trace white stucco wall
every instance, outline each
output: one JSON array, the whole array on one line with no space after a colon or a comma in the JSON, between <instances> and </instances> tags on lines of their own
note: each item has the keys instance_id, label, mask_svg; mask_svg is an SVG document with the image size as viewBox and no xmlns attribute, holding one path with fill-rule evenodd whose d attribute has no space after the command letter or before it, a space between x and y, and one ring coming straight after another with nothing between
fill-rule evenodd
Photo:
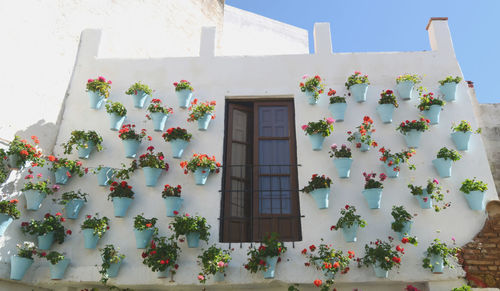
<instances>
[{"instance_id":1,"label":"white stucco wall","mask_svg":"<svg viewBox=\"0 0 500 291\"><path fill-rule=\"evenodd\" d=\"M463 76L452 51L440 50L424 52L364 53L330 54L326 49L317 55L302 55L239 57L210 57L210 46L203 57L144 59L121 59L95 58L99 39L95 31L88 30L70 87L55 150L56 155L62 155L60 144L67 140L73 129L97 130L104 138L104 151L93 155L84 165L91 167L101 164L118 167L121 162L129 162L124 156L123 147L116 133L109 130L105 110L90 110L84 84L88 78L103 75L113 81L110 99L124 103L129 111L128 120L151 130L151 122L144 120L145 110L133 109L131 99L123 93L134 81L142 80L156 90L153 97L159 97L175 109L166 126L183 126L195 135L185 154L185 160L195 152L214 154L221 161L223 154L224 100L236 96L262 97L289 96L294 98L299 170L299 188L304 187L312 173L324 173L334 179L329 210L318 210L310 196L300 193L303 241L287 245L289 249L278 266L275 280L264 280L261 274L252 275L241 266L245 263L248 244L236 245L233 257L223 289L246 288L281 289L292 282L310 285L314 279L322 277L316 270L302 266L305 261L300 251L323 238L337 249L354 250L358 256L363 256L365 243L394 234L390 229L392 205L403 205L412 213L417 213L413 229L420 242L417 247L407 246L400 272L391 271L387 280L376 279L371 268L358 269L352 264L350 273L338 277L338 283L346 288L369 286L366 290L400 290L409 282L419 282L422 287L439 290L460 285L461 269L445 271L444 275L435 275L421 268L423 252L435 237L448 241L454 236L459 246L465 244L480 230L486 217L485 213L470 211L458 188L465 178L477 177L489 184L487 200L497 199L482 140L477 136L473 136L470 149L453 167L453 177L440 180L443 187L450 190L445 199L452 202L452 207L440 213L420 208L405 186L410 182L424 184L428 178L438 176L430 163L441 146L454 147L449 135L451 123L466 119L477 125L465 84L460 84L456 102L446 105L439 124L423 134L421 145L413 161L417 167L416 173L403 168L399 178L386 180L381 210L370 210L361 194L363 182L362 171L382 171L378 152L374 150L364 154L354 149L354 161L350 179L340 180L327 153L326 146L332 143L343 144L346 138L345 132L359 125L364 115L370 115L375 121L376 133L374 137L381 145L397 151L405 147L404 139L395 129L400 121L418 117L417 99L402 102L394 114L394 124L382 124L374 111L382 89L394 88L396 75L407 72L425 75L423 85L433 91L437 91L438 81L447 75ZM112 243L119 247L127 256L118 278L109 280L111 284L151 290L172 286L181 286L188 291L200 289L196 277L199 269L195 262L200 249L188 249L184 242L175 282L157 278L142 262L140 250L136 249L132 229L133 216L142 213L159 218L160 234L170 234L166 226L172 218L166 218L161 193L163 184L182 184L185 202L182 211L206 217L212 226L210 244L218 242L219 227L221 174L211 176L205 186L195 186L191 175L183 175L178 160L167 158L172 170L162 176L157 187L147 189L140 169L129 181L136 191L136 197L125 218L113 218L112 202L106 201L107 190L97 186L96 177L75 178L61 190L82 189L92 195L78 220L66 223L75 233L63 244L52 249L66 252L73 262L64 279L55 286L81 287L99 280L96 264L100 263L98 252L84 249L80 227L84 214L97 212L112 219L111 228L100 241L99 246ZM324 95L318 105L310 107L298 87L302 74L318 74L326 80L327 87L335 88L342 96L346 78L356 70L368 74L371 82L366 103L358 104L349 99L345 122L335 124L334 134L326 139L324 151L313 152L309 141L299 128L302 124L329 116L327 99ZM216 117L206 132L196 131L196 124L187 124L187 111L178 108L172 83L181 79L190 80L195 88L195 97L201 100L217 100ZM353 204L369 225L359 232L357 243L345 243L340 232L330 232L329 228L339 218L339 209L346 204ZM56 212L60 208L46 200L41 210L28 213L23 210L23 218L12 225L0 240L0 260L7 263L16 243L26 239L19 230L20 223L32 217L39 219L48 211ZM37 261L22 281L39 286L53 286L48 277L48 266ZM170 146L161 140L160 133L150 132L154 139L150 144L170 156ZM442 42L451 41L447 33L434 37ZM435 21L432 25L448 27L445 21ZM21 193L14 191L11 197L18 197L24 203ZM7 278L8 270L5 264L0 273ZM328 47L329 39L315 42ZM148 143L142 143L141 152L145 150ZM22 188L22 180L14 190Z\"/></svg>"}]
</instances>

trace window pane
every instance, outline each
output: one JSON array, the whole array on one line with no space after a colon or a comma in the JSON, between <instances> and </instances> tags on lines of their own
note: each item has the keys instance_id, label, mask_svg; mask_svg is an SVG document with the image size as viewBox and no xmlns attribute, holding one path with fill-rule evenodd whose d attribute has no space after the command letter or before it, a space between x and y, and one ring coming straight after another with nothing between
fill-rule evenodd
<instances>
[{"instance_id":1,"label":"window pane","mask_svg":"<svg viewBox=\"0 0 500 291\"><path fill-rule=\"evenodd\" d=\"M259 140L259 174L290 174L290 157L289 140Z\"/></svg>"},{"instance_id":2,"label":"window pane","mask_svg":"<svg viewBox=\"0 0 500 291\"><path fill-rule=\"evenodd\" d=\"M248 113L240 110L234 109L233 112L233 122L232 127L233 125L232 139L233 141L248 142L247 137L248 137L247 132Z\"/></svg>"},{"instance_id":3,"label":"window pane","mask_svg":"<svg viewBox=\"0 0 500 291\"><path fill-rule=\"evenodd\" d=\"M262 214L291 214L290 195L290 186L291 188L290 179L288 176L261 176L259 179L259 212Z\"/></svg>"},{"instance_id":4,"label":"window pane","mask_svg":"<svg viewBox=\"0 0 500 291\"><path fill-rule=\"evenodd\" d=\"M260 106L259 109L259 137L288 137L288 106Z\"/></svg>"}]
</instances>

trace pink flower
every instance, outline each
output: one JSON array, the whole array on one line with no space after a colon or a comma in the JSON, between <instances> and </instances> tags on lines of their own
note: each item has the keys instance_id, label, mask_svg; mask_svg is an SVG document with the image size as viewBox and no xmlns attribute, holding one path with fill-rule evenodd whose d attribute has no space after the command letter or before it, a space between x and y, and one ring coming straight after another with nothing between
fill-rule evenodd
<instances>
[{"instance_id":1,"label":"pink flower","mask_svg":"<svg viewBox=\"0 0 500 291\"><path fill-rule=\"evenodd\" d=\"M302 79L307 79L308 77L308 75L304 75L303 74Z\"/></svg>"},{"instance_id":2,"label":"pink flower","mask_svg":"<svg viewBox=\"0 0 500 291\"><path fill-rule=\"evenodd\" d=\"M90 83L94 81L93 79L88 79L88 83Z\"/></svg>"},{"instance_id":3,"label":"pink flower","mask_svg":"<svg viewBox=\"0 0 500 291\"><path fill-rule=\"evenodd\" d=\"M332 124L336 121L332 118L330 117L326 119L326 120L328 124Z\"/></svg>"},{"instance_id":4,"label":"pink flower","mask_svg":"<svg viewBox=\"0 0 500 291\"><path fill-rule=\"evenodd\" d=\"M218 262L218 266L222 268L223 266L224 268L225 264L223 261L219 261L221 262Z\"/></svg>"},{"instance_id":5,"label":"pink flower","mask_svg":"<svg viewBox=\"0 0 500 291\"><path fill-rule=\"evenodd\" d=\"M38 178L42 178L40 177L44 176L40 173L38 173L37 176Z\"/></svg>"},{"instance_id":6,"label":"pink flower","mask_svg":"<svg viewBox=\"0 0 500 291\"><path fill-rule=\"evenodd\" d=\"M354 74L357 75L361 75L361 72L357 71L355 71Z\"/></svg>"},{"instance_id":7,"label":"pink flower","mask_svg":"<svg viewBox=\"0 0 500 291\"><path fill-rule=\"evenodd\" d=\"M433 183L438 184L439 184L439 181L437 179L433 179Z\"/></svg>"},{"instance_id":8,"label":"pink flower","mask_svg":"<svg viewBox=\"0 0 500 291\"><path fill-rule=\"evenodd\" d=\"M198 275L198 280L202 281L203 279L204 281L204 276L202 275Z\"/></svg>"},{"instance_id":9,"label":"pink flower","mask_svg":"<svg viewBox=\"0 0 500 291\"><path fill-rule=\"evenodd\" d=\"M100 76L98 78L99 81L103 82L107 81L106 80L104 77Z\"/></svg>"},{"instance_id":10,"label":"pink flower","mask_svg":"<svg viewBox=\"0 0 500 291\"><path fill-rule=\"evenodd\" d=\"M107 83L109 84L112 84L112 81L110 80L109 79Z\"/></svg>"},{"instance_id":11,"label":"pink flower","mask_svg":"<svg viewBox=\"0 0 500 291\"><path fill-rule=\"evenodd\" d=\"M308 127L308 125L303 125L301 126L302 130L304 130L305 131Z\"/></svg>"},{"instance_id":12,"label":"pink flower","mask_svg":"<svg viewBox=\"0 0 500 291\"><path fill-rule=\"evenodd\" d=\"M333 144L330 146L332 150L336 150L337 149L337 145L335 144Z\"/></svg>"}]
</instances>

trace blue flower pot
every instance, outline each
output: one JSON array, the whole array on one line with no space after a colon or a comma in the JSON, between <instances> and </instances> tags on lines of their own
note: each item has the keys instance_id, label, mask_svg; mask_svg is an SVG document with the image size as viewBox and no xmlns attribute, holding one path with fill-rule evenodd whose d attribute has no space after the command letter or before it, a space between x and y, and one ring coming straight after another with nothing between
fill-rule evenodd
<instances>
[{"instance_id":1,"label":"blue flower pot","mask_svg":"<svg viewBox=\"0 0 500 291\"><path fill-rule=\"evenodd\" d=\"M342 231L344 239L347 242L356 242L357 240L357 233L359 226L357 222L354 222L353 225L352 225L348 227L342 227Z\"/></svg>"},{"instance_id":2,"label":"blue flower pot","mask_svg":"<svg viewBox=\"0 0 500 291\"><path fill-rule=\"evenodd\" d=\"M308 104L313 105L317 104L318 103L321 96L320 94L317 99L315 98L314 97L314 92L306 91L305 91L305 95L306 95L308 100Z\"/></svg>"},{"instance_id":3,"label":"blue flower pot","mask_svg":"<svg viewBox=\"0 0 500 291\"><path fill-rule=\"evenodd\" d=\"M225 276L224 272L217 272L214 276L214 281L217 282L221 282L225 280Z\"/></svg>"},{"instance_id":4,"label":"blue flower pot","mask_svg":"<svg viewBox=\"0 0 500 291\"><path fill-rule=\"evenodd\" d=\"M125 139L127 140L122 140L125 150L125 156L128 158L135 158L137 154L137 152L140 146L140 141L133 139Z\"/></svg>"},{"instance_id":5,"label":"blue flower pot","mask_svg":"<svg viewBox=\"0 0 500 291\"><path fill-rule=\"evenodd\" d=\"M351 166L353 161L352 158L335 158L334 157L333 162L337 170L340 179L341 178L349 178Z\"/></svg>"},{"instance_id":6,"label":"blue flower pot","mask_svg":"<svg viewBox=\"0 0 500 291\"><path fill-rule=\"evenodd\" d=\"M82 209L85 202L85 200L81 199L73 199L69 201L68 202L64 207L66 216L66 218L71 219L77 219L80 211Z\"/></svg>"},{"instance_id":7,"label":"blue flower pot","mask_svg":"<svg viewBox=\"0 0 500 291\"><path fill-rule=\"evenodd\" d=\"M415 196L419 203L421 208L424 209L431 209L433 204L432 202L431 195L427 193L428 192L424 189L422 195L415 195Z\"/></svg>"},{"instance_id":8,"label":"blue flower pot","mask_svg":"<svg viewBox=\"0 0 500 291\"><path fill-rule=\"evenodd\" d=\"M392 104L379 104L376 108L376 110L381 119L384 123L391 123L392 121L393 113L395 109L395 106Z\"/></svg>"},{"instance_id":9,"label":"blue flower pot","mask_svg":"<svg viewBox=\"0 0 500 291\"><path fill-rule=\"evenodd\" d=\"M399 171L395 170L397 168L401 165L397 164L396 165L392 159L388 159L387 161L383 163L383 165L385 172L389 178L397 178L399 175ZM391 160L393 163L390 167L388 164Z\"/></svg>"},{"instance_id":10,"label":"blue flower pot","mask_svg":"<svg viewBox=\"0 0 500 291\"><path fill-rule=\"evenodd\" d=\"M11 266L10 279L13 280L22 280L26 272L33 262L33 259L29 259L15 255L11 257Z\"/></svg>"},{"instance_id":11,"label":"blue flower pot","mask_svg":"<svg viewBox=\"0 0 500 291\"><path fill-rule=\"evenodd\" d=\"M2 213L0 213L0 236L3 236L6 230L11 223L12 223L13 219L12 217L6 214Z\"/></svg>"},{"instance_id":12,"label":"blue flower pot","mask_svg":"<svg viewBox=\"0 0 500 291\"><path fill-rule=\"evenodd\" d=\"M366 189L362 191L362 193L369 205L370 209L379 209L380 207L381 200L382 194L382 189L380 188L374 188L370 189Z\"/></svg>"},{"instance_id":13,"label":"blue flower pot","mask_svg":"<svg viewBox=\"0 0 500 291\"><path fill-rule=\"evenodd\" d=\"M311 142L313 151L318 151L322 150L323 143L325 139L325 137L321 134L311 134L313 135L308 135Z\"/></svg>"},{"instance_id":14,"label":"blue flower pot","mask_svg":"<svg viewBox=\"0 0 500 291\"><path fill-rule=\"evenodd\" d=\"M404 100L408 100L411 99L412 92L415 84L411 81L403 81L401 82L396 84L396 89L398 92L400 98Z\"/></svg>"},{"instance_id":15,"label":"blue flower pot","mask_svg":"<svg viewBox=\"0 0 500 291\"><path fill-rule=\"evenodd\" d=\"M95 142L89 141L87 142L86 143L87 147L79 147L78 150L78 156L79 158L88 159L90 155L90 154L96 147L94 143Z\"/></svg>"},{"instance_id":16,"label":"blue flower pot","mask_svg":"<svg viewBox=\"0 0 500 291\"><path fill-rule=\"evenodd\" d=\"M439 274L443 273L444 265L443 259L441 256L437 255L431 255L430 259L430 263L432 266L432 272L435 273Z\"/></svg>"},{"instance_id":17,"label":"blue flower pot","mask_svg":"<svg viewBox=\"0 0 500 291\"><path fill-rule=\"evenodd\" d=\"M411 230L411 229L413 222L411 221L407 221L403 223L403 229L399 232L395 232L399 235L398 236L400 242L404 237L410 236Z\"/></svg>"},{"instance_id":18,"label":"blue flower pot","mask_svg":"<svg viewBox=\"0 0 500 291\"><path fill-rule=\"evenodd\" d=\"M164 169L159 168L143 167L143 171L146 183L146 186L151 187L157 186L156 185L158 180L161 174Z\"/></svg>"},{"instance_id":19,"label":"blue flower pot","mask_svg":"<svg viewBox=\"0 0 500 291\"><path fill-rule=\"evenodd\" d=\"M8 158L7 163L9 167L15 169L19 169L23 168L24 165L23 164L19 165L19 163L20 159L18 155L12 154L7 156L9 157Z\"/></svg>"},{"instance_id":20,"label":"blue flower pot","mask_svg":"<svg viewBox=\"0 0 500 291\"><path fill-rule=\"evenodd\" d=\"M470 137L472 134L473 133L469 131L467 132L455 132L451 133L451 136L454 143L457 149L457 150L464 151L468 150Z\"/></svg>"},{"instance_id":21,"label":"blue flower pot","mask_svg":"<svg viewBox=\"0 0 500 291\"><path fill-rule=\"evenodd\" d=\"M423 113L426 118L430 120L430 124L438 124L439 122L439 118L442 107L443 106L437 105L431 105L429 110L424 110Z\"/></svg>"},{"instance_id":22,"label":"blue flower pot","mask_svg":"<svg viewBox=\"0 0 500 291\"><path fill-rule=\"evenodd\" d=\"M121 116L113 112L114 113L109 114L110 125L110 129L114 131L117 131L121 129L122 125L126 118L126 116Z\"/></svg>"},{"instance_id":23,"label":"blue flower pot","mask_svg":"<svg viewBox=\"0 0 500 291\"><path fill-rule=\"evenodd\" d=\"M26 204L27 210L37 210L39 209L41 205L43 200L46 198L47 194L45 193L34 190L28 190L23 192L26 199Z\"/></svg>"},{"instance_id":24,"label":"blue flower pot","mask_svg":"<svg viewBox=\"0 0 500 291\"><path fill-rule=\"evenodd\" d=\"M179 107L182 108L187 108L189 105L190 101L192 97L192 91L188 89L184 89L175 92L177 96L179 103Z\"/></svg>"},{"instance_id":25,"label":"blue flower pot","mask_svg":"<svg viewBox=\"0 0 500 291\"><path fill-rule=\"evenodd\" d=\"M115 263L111 263L109 269L107 269L107 274L109 278L114 278L118 276L118 273L123 260L123 259Z\"/></svg>"},{"instance_id":26,"label":"blue flower pot","mask_svg":"<svg viewBox=\"0 0 500 291\"><path fill-rule=\"evenodd\" d=\"M115 217L124 217L133 199L126 197L112 197L112 200L114 209L114 213Z\"/></svg>"},{"instance_id":27,"label":"blue flower pot","mask_svg":"<svg viewBox=\"0 0 500 291\"><path fill-rule=\"evenodd\" d=\"M66 258L63 259L56 264L49 264L49 267L52 281L53 280L60 280L64 278L64 275L67 268L70 262L70 259Z\"/></svg>"},{"instance_id":28,"label":"blue flower pot","mask_svg":"<svg viewBox=\"0 0 500 291\"><path fill-rule=\"evenodd\" d=\"M265 260L267 268L267 270L263 272L264 279L269 279L274 278L276 265L277 264L278 256L274 256L276 257L266 257Z\"/></svg>"},{"instance_id":29,"label":"blue flower pot","mask_svg":"<svg viewBox=\"0 0 500 291\"><path fill-rule=\"evenodd\" d=\"M203 185L205 184L210 173L210 169L208 168L197 168L194 173L195 184L198 185Z\"/></svg>"},{"instance_id":30,"label":"blue flower pot","mask_svg":"<svg viewBox=\"0 0 500 291\"><path fill-rule=\"evenodd\" d=\"M149 95L144 92L138 89L137 94L133 94L131 95L133 99L135 109L136 108L143 108L147 99L147 98Z\"/></svg>"},{"instance_id":31,"label":"blue flower pot","mask_svg":"<svg viewBox=\"0 0 500 291\"><path fill-rule=\"evenodd\" d=\"M432 163L436 169L440 176L440 177L444 178L451 177L452 169L452 163L453 161L451 159L437 158L433 160Z\"/></svg>"},{"instance_id":32,"label":"blue flower pot","mask_svg":"<svg viewBox=\"0 0 500 291\"><path fill-rule=\"evenodd\" d=\"M354 134L355 138L355 142L357 143L361 143L360 151L365 152L370 150L370 145L366 144L361 142L361 134L359 132L355 132Z\"/></svg>"},{"instance_id":33,"label":"blue flower pot","mask_svg":"<svg viewBox=\"0 0 500 291\"><path fill-rule=\"evenodd\" d=\"M183 198L179 197L166 197L164 198L166 209L166 216L169 217L173 217L175 216L174 211L180 212L179 211L180 209L184 200Z\"/></svg>"},{"instance_id":34,"label":"blue flower pot","mask_svg":"<svg viewBox=\"0 0 500 291\"><path fill-rule=\"evenodd\" d=\"M37 238L38 240L38 248L42 250L46 250L50 249L54 241L54 233L53 231L51 232L46 233L48 234L38 236Z\"/></svg>"},{"instance_id":35,"label":"blue flower pot","mask_svg":"<svg viewBox=\"0 0 500 291\"><path fill-rule=\"evenodd\" d=\"M88 94L90 102L90 108L92 109L96 109L96 110L100 109L105 100L105 96L101 95L99 92L89 91L88 90Z\"/></svg>"},{"instance_id":36,"label":"blue flower pot","mask_svg":"<svg viewBox=\"0 0 500 291\"><path fill-rule=\"evenodd\" d=\"M185 140L180 139L176 139L170 141L173 157L174 158L181 158L183 153L189 142Z\"/></svg>"},{"instance_id":37,"label":"blue flower pot","mask_svg":"<svg viewBox=\"0 0 500 291\"><path fill-rule=\"evenodd\" d=\"M191 233L187 233L186 236L187 243L189 248L197 248L199 245L200 237L200 233L198 232L189 232Z\"/></svg>"},{"instance_id":38,"label":"blue flower pot","mask_svg":"<svg viewBox=\"0 0 500 291\"><path fill-rule=\"evenodd\" d=\"M456 99L456 92L458 83L453 82L449 82L444 84L439 87L440 92L444 95L444 99L449 102L451 101L455 101Z\"/></svg>"},{"instance_id":39,"label":"blue flower pot","mask_svg":"<svg viewBox=\"0 0 500 291\"><path fill-rule=\"evenodd\" d=\"M135 229L134 228L134 232L136 243L137 250L138 249L144 249L151 241L151 239L154 233L154 229L139 230Z\"/></svg>"},{"instance_id":40,"label":"blue flower pot","mask_svg":"<svg viewBox=\"0 0 500 291\"><path fill-rule=\"evenodd\" d=\"M95 249L99 240L99 236L97 235L98 234L94 235L94 230L92 229L83 229L82 232L83 232L84 240L84 247L87 249Z\"/></svg>"},{"instance_id":41,"label":"blue flower pot","mask_svg":"<svg viewBox=\"0 0 500 291\"><path fill-rule=\"evenodd\" d=\"M198 130L202 131L206 131L209 125L212 118L212 115L208 113L204 115L197 120L198 124Z\"/></svg>"},{"instance_id":42,"label":"blue flower pot","mask_svg":"<svg viewBox=\"0 0 500 291\"><path fill-rule=\"evenodd\" d=\"M366 101L366 97L368 85L368 84L363 83L365 84L357 84L350 86L350 89L349 89L354 98L355 98L356 102L364 102Z\"/></svg>"},{"instance_id":43,"label":"blue flower pot","mask_svg":"<svg viewBox=\"0 0 500 291\"><path fill-rule=\"evenodd\" d=\"M381 264L377 263L373 265L374 273L375 271L375 276L378 278L387 278L388 276L388 270L383 269L380 265Z\"/></svg>"},{"instance_id":44,"label":"blue flower pot","mask_svg":"<svg viewBox=\"0 0 500 291\"><path fill-rule=\"evenodd\" d=\"M168 276L170 273L171 268L169 267L167 267L165 271L158 271L156 272L157 276L157 278L164 278L168 277Z\"/></svg>"},{"instance_id":45,"label":"blue flower pot","mask_svg":"<svg viewBox=\"0 0 500 291\"><path fill-rule=\"evenodd\" d=\"M55 172L55 180L56 184L63 185L65 185L68 181L70 177L69 178L67 174L69 171L70 170L66 167L59 167Z\"/></svg>"},{"instance_id":46,"label":"blue flower pot","mask_svg":"<svg viewBox=\"0 0 500 291\"><path fill-rule=\"evenodd\" d=\"M413 148L418 148L422 132L414 129L411 130L405 134L403 134L405 140L408 147Z\"/></svg>"},{"instance_id":47,"label":"blue flower pot","mask_svg":"<svg viewBox=\"0 0 500 291\"><path fill-rule=\"evenodd\" d=\"M481 211L485 209L485 192L478 191L476 190L477 191L472 191L468 194L464 193L464 195L468 203L469 207L473 210L481 210Z\"/></svg>"},{"instance_id":48,"label":"blue flower pot","mask_svg":"<svg viewBox=\"0 0 500 291\"><path fill-rule=\"evenodd\" d=\"M115 173L113 168L107 167L101 167L101 168L97 174L98 184L100 186L107 186L111 183L110 182L114 176Z\"/></svg>"},{"instance_id":49,"label":"blue flower pot","mask_svg":"<svg viewBox=\"0 0 500 291\"><path fill-rule=\"evenodd\" d=\"M154 131L163 131L165 127L165 124L168 118L168 114L167 114L160 112L155 112L150 114L152 120L154 125Z\"/></svg>"},{"instance_id":50,"label":"blue flower pot","mask_svg":"<svg viewBox=\"0 0 500 291\"><path fill-rule=\"evenodd\" d=\"M343 121L345 116L345 112L347 107L347 103L332 103L334 104L330 104L328 108L332 116L335 120L336 122Z\"/></svg>"},{"instance_id":51,"label":"blue flower pot","mask_svg":"<svg viewBox=\"0 0 500 291\"><path fill-rule=\"evenodd\" d=\"M326 209L328 208L329 200L330 188L319 188L321 189L316 189L310 192L311 195L314 199L319 209Z\"/></svg>"}]
</instances>

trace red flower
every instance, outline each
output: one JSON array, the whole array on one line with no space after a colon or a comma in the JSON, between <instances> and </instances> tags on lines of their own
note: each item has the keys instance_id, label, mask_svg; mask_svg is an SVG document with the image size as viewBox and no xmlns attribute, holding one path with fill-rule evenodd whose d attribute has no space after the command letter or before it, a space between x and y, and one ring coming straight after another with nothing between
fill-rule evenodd
<instances>
[{"instance_id":1,"label":"red flower","mask_svg":"<svg viewBox=\"0 0 500 291\"><path fill-rule=\"evenodd\" d=\"M176 269L178 269L179 265L177 264L175 264L174 267Z\"/></svg>"},{"instance_id":2,"label":"red flower","mask_svg":"<svg viewBox=\"0 0 500 291\"><path fill-rule=\"evenodd\" d=\"M57 216L61 216L63 215L59 212L58 212L54 215Z\"/></svg>"},{"instance_id":3,"label":"red flower","mask_svg":"<svg viewBox=\"0 0 500 291\"><path fill-rule=\"evenodd\" d=\"M46 213L44 217L47 218L49 218L51 216L50 213Z\"/></svg>"},{"instance_id":4,"label":"red flower","mask_svg":"<svg viewBox=\"0 0 500 291\"><path fill-rule=\"evenodd\" d=\"M145 225L146 227L150 228L153 226L151 225L153 224L149 223Z\"/></svg>"},{"instance_id":5,"label":"red flower","mask_svg":"<svg viewBox=\"0 0 500 291\"><path fill-rule=\"evenodd\" d=\"M156 251L151 251L150 254L152 255L156 254Z\"/></svg>"},{"instance_id":6,"label":"red flower","mask_svg":"<svg viewBox=\"0 0 500 291\"><path fill-rule=\"evenodd\" d=\"M409 242L409 239L407 237L403 237L401 241L401 242L405 244Z\"/></svg>"},{"instance_id":7,"label":"red flower","mask_svg":"<svg viewBox=\"0 0 500 291\"><path fill-rule=\"evenodd\" d=\"M60 220L61 222L65 222L65 218L63 217L61 217Z\"/></svg>"},{"instance_id":8,"label":"red flower","mask_svg":"<svg viewBox=\"0 0 500 291\"><path fill-rule=\"evenodd\" d=\"M68 229L66 232L67 235L71 235L72 233L72 231Z\"/></svg>"},{"instance_id":9,"label":"red flower","mask_svg":"<svg viewBox=\"0 0 500 291\"><path fill-rule=\"evenodd\" d=\"M312 251L313 251L317 248L316 247L315 245L311 245L310 247L309 245L309 249Z\"/></svg>"},{"instance_id":10,"label":"red flower","mask_svg":"<svg viewBox=\"0 0 500 291\"><path fill-rule=\"evenodd\" d=\"M164 265L162 264L165 264L165 261L163 260L161 260L160 263L160 264Z\"/></svg>"},{"instance_id":11,"label":"red flower","mask_svg":"<svg viewBox=\"0 0 500 291\"><path fill-rule=\"evenodd\" d=\"M353 258L355 256L355 252L350 250L351 251L348 251L349 258Z\"/></svg>"},{"instance_id":12,"label":"red flower","mask_svg":"<svg viewBox=\"0 0 500 291\"><path fill-rule=\"evenodd\" d=\"M142 258L146 258L148 256L147 253L143 252L142 254Z\"/></svg>"},{"instance_id":13,"label":"red flower","mask_svg":"<svg viewBox=\"0 0 500 291\"><path fill-rule=\"evenodd\" d=\"M19 202L19 200L15 199L13 199L8 202L13 203L15 204Z\"/></svg>"},{"instance_id":14,"label":"red flower","mask_svg":"<svg viewBox=\"0 0 500 291\"><path fill-rule=\"evenodd\" d=\"M322 281L319 279L315 279L317 280L313 280L315 281L313 282L316 287L320 287L322 285Z\"/></svg>"},{"instance_id":15,"label":"red flower","mask_svg":"<svg viewBox=\"0 0 500 291\"><path fill-rule=\"evenodd\" d=\"M330 228L331 231L335 230L336 228L335 224L334 226L333 224Z\"/></svg>"},{"instance_id":16,"label":"red flower","mask_svg":"<svg viewBox=\"0 0 500 291\"><path fill-rule=\"evenodd\" d=\"M337 262L336 262L333 264L333 268L337 268L341 265Z\"/></svg>"},{"instance_id":17,"label":"red flower","mask_svg":"<svg viewBox=\"0 0 500 291\"><path fill-rule=\"evenodd\" d=\"M349 205L345 205L345 208L346 210L349 209Z\"/></svg>"},{"instance_id":18,"label":"red flower","mask_svg":"<svg viewBox=\"0 0 500 291\"><path fill-rule=\"evenodd\" d=\"M46 252L42 252L41 255L43 257L45 257L47 255Z\"/></svg>"},{"instance_id":19,"label":"red flower","mask_svg":"<svg viewBox=\"0 0 500 291\"><path fill-rule=\"evenodd\" d=\"M87 219L90 219L91 217L91 215L87 215Z\"/></svg>"},{"instance_id":20,"label":"red flower","mask_svg":"<svg viewBox=\"0 0 500 291\"><path fill-rule=\"evenodd\" d=\"M308 249L304 248L301 253L304 254L308 253L307 252L307 250Z\"/></svg>"},{"instance_id":21,"label":"red flower","mask_svg":"<svg viewBox=\"0 0 500 291\"><path fill-rule=\"evenodd\" d=\"M174 210L173 213L174 215L178 215L180 213L176 210Z\"/></svg>"},{"instance_id":22,"label":"red flower","mask_svg":"<svg viewBox=\"0 0 500 291\"><path fill-rule=\"evenodd\" d=\"M265 261L264 260L260 260L259 263L259 265L265 265Z\"/></svg>"},{"instance_id":23,"label":"red flower","mask_svg":"<svg viewBox=\"0 0 500 291\"><path fill-rule=\"evenodd\" d=\"M392 260L392 261L396 263L400 263L401 262L401 258L397 257L393 257Z\"/></svg>"},{"instance_id":24,"label":"red flower","mask_svg":"<svg viewBox=\"0 0 500 291\"><path fill-rule=\"evenodd\" d=\"M303 264L306 266L310 266L310 264L311 263L307 262Z\"/></svg>"}]
</instances>

